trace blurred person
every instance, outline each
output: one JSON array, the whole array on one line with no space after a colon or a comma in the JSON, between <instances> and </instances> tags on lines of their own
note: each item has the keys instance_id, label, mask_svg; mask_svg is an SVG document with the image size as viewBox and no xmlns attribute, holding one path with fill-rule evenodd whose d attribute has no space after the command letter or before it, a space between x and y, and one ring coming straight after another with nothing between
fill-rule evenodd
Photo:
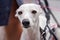
<instances>
[{"instance_id":1,"label":"blurred person","mask_svg":"<svg viewBox=\"0 0 60 40\"><path fill-rule=\"evenodd\" d=\"M11 34L8 34L8 32L10 32L11 31L11 28L13 26L14 27L14 21L13 24L11 26L9 26L12 20L11 20L11 18L9 18L11 16L10 14L14 14L13 12L15 11L16 7L13 6L16 6L17 4L16 4L15 0L0 0L0 40L5 40L6 39L6 35L5 35L7 33L10 38L10 39L7 40L13 39L9 35ZM11 5L13 9L11 9ZM18 28L18 24L17 24L17 28ZM10 23L9 20L11 20ZM9 31L8 29L10 29ZM14 39L16 39L13 37ZM12 10L12 13L11 10ZM12 29L15 30L15 29ZM7 29L7 32L6 32ZM14 19L14 18L12 17ZM13 7L14 7L14 8ZM16 24L16 23L15 23ZM8 25L8 26L7 26ZM13 35L12 35L13 36ZM16 35L15 35L16 36ZM18 39L18 38L17 39Z\"/></svg>"},{"instance_id":2,"label":"blurred person","mask_svg":"<svg viewBox=\"0 0 60 40\"><path fill-rule=\"evenodd\" d=\"M13 0L0 0L0 40L4 40L5 38L5 27L8 23L9 16L11 7L11 1Z\"/></svg>"},{"instance_id":3,"label":"blurred person","mask_svg":"<svg viewBox=\"0 0 60 40\"><path fill-rule=\"evenodd\" d=\"M11 8L11 0L0 0L0 26L7 25L8 24L8 20Z\"/></svg>"}]
</instances>

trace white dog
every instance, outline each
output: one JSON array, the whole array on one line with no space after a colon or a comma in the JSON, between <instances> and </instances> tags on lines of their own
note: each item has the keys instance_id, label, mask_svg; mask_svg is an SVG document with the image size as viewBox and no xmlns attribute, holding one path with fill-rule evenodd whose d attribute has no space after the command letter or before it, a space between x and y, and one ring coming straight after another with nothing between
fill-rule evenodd
<instances>
[{"instance_id":1,"label":"white dog","mask_svg":"<svg viewBox=\"0 0 60 40\"><path fill-rule=\"evenodd\" d=\"M40 25L42 29L44 29L46 24L46 18L43 16L41 16L42 11L43 12L40 6L36 4L31 3L29 4L24 4L19 7L16 11L16 13L15 17L19 17L18 18L21 23L21 25L23 29L22 36L21 34L21 39L19 40L40 40Z\"/></svg>"},{"instance_id":2,"label":"white dog","mask_svg":"<svg viewBox=\"0 0 60 40\"><path fill-rule=\"evenodd\" d=\"M36 4L24 4L20 6L16 11L16 15L14 16L18 17L18 18L21 23L23 30L21 37L21 39L19 40L41 40L40 37L41 37L40 32L40 27L44 30L46 23L46 18L43 16L41 16L42 11L43 12L40 6ZM0 40L5 40L6 38L5 26L0 26ZM59 32L60 28L56 27L55 30L56 38L57 36L58 40L60 40L60 30ZM50 35L47 29L47 33L46 40L50 39L49 38L48 34L49 35Z\"/></svg>"}]
</instances>

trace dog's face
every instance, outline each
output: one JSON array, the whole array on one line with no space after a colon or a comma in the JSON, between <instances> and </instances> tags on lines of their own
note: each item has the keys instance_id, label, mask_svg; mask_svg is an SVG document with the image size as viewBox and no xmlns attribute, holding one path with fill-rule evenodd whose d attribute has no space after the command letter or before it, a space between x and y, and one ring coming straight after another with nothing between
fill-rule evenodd
<instances>
[{"instance_id":1,"label":"dog's face","mask_svg":"<svg viewBox=\"0 0 60 40\"><path fill-rule=\"evenodd\" d=\"M19 20L22 24L24 28L28 28L34 26L35 23L37 19L42 12L42 10L40 6L36 4L24 4L20 6L16 11L16 15L14 16L18 17Z\"/></svg>"}]
</instances>

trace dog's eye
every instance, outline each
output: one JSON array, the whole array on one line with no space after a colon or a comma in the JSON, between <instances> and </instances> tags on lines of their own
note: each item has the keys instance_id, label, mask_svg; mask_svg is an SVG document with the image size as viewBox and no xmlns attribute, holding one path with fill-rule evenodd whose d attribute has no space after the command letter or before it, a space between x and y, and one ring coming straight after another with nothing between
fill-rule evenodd
<instances>
[{"instance_id":1,"label":"dog's eye","mask_svg":"<svg viewBox=\"0 0 60 40\"><path fill-rule=\"evenodd\" d=\"M18 14L21 15L22 13L22 11L19 11Z\"/></svg>"},{"instance_id":2,"label":"dog's eye","mask_svg":"<svg viewBox=\"0 0 60 40\"><path fill-rule=\"evenodd\" d=\"M32 13L35 14L38 12L35 10L33 10Z\"/></svg>"}]
</instances>

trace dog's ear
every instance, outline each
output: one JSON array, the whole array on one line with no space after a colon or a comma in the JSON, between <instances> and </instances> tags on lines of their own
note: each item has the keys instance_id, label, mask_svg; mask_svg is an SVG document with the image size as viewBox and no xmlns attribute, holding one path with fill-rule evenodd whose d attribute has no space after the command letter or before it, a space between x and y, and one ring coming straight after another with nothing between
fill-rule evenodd
<instances>
[{"instance_id":1,"label":"dog's ear","mask_svg":"<svg viewBox=\"0 0 60 40\"><path fill-rule=\"evenodd\" d=\"M39 4L38 6L39 10L38 10L41 15L43 11L41 6Z\"/></svg>"},{"instance_id":2,"label":"dog's ear","mask_svg":"<svg viewBox=\"0 0 60 40\"><path fill-rule=\"evenodd\" d=\"M41 27L44 31L45 25L46 27L46 22L47 20L45 16L41 15L39 17L39 27Z\"/></svg>"},{"instance_id":3,"label":"dog's ear","mask_svg":"<svg viewBox=\"0 0 60 40\"><path fill-rule=\"evenodd\" d=\"M37 14L35 15L39 15L35 17L39 17L38 16L43 14L43 11L40 5L37 5Z\"/></svg>"},{"instance_id":4,"label":"dog's ear","mask_svg":"<svg viewBox=\"0 0 60 40\"><path fill-rule=\"evenodd\" d=\"M15 13L16 13L15 16L17 19L18 13L18 8Z\"/></svg>"}]
</instances>

